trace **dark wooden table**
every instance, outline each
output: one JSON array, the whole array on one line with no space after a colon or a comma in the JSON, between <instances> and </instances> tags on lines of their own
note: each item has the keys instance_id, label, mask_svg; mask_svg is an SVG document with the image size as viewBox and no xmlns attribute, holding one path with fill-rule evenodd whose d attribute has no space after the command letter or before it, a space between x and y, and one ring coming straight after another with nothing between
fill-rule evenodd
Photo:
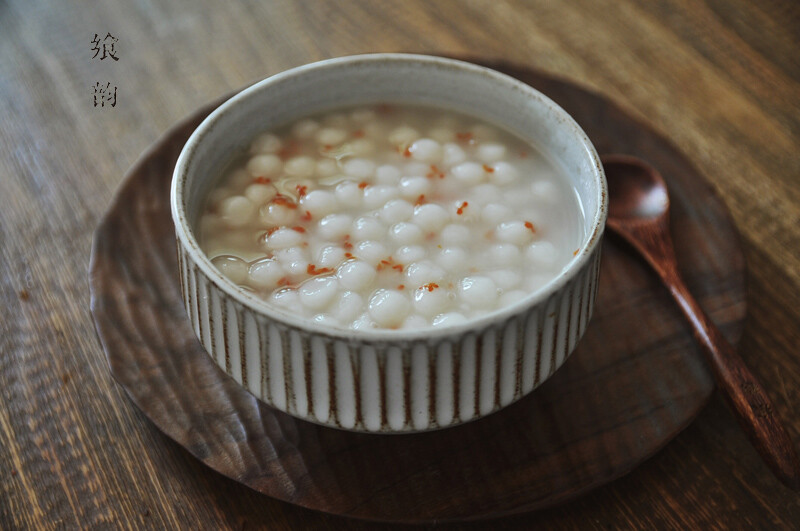
<instances>
[{"instance_id":1,"label":"dark wooden table","mask_svg":"<svg viewBox=\"0 0 800 531\"><path fill-rule=\"evenodd\" d=\"M730 0L640 2L628 0L543 1L263 2L117 2L8 0L0 2L0 290L0 528L173 528L368 529L375 525L319 514L269 499L209 470L148 423L111 378L89 316L86 273L92 232L123 175L140 154L172 124L209 100L283 69L324 58L371 51L412 51L506 59L575 81L604 94L675 142L724 198L739 229L748 264L748 318L739 351L768 388L795 441L800 441L800 224L800 4L795 2ZM796 528L800 519L800 498L772 478L717 394L697 420L660 453L622 479L561 507L491 522L492 528L698 528ZM95 84L117 90L115 105L94 106Z\"/></svg>"}]
</instances>

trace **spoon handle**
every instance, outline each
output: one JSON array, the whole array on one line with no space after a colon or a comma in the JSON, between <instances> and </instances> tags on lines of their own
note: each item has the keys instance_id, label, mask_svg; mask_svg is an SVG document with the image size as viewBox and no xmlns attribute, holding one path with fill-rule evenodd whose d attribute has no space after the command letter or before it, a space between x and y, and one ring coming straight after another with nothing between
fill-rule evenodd
<instances>
[{"instance_id":1,"label":"spoon handle","mask_svg":"<svg viewBox=\"0 0 800 531\"><path fill-rule=\"evenodd\" d=\"M687 288L679 274L674 259L660 262L656 269L666 282L672 295L693 327L695 336L702 345L717 381L734 412L740 425L765 462L784 484L795 490L800 490L800 463L792 442L766 392L739 355L702 310Z\"/></svg>"},{"instance_id":2,"label":"spoon handle","mask_svg":"<svg viewBox=\"0 0 800 531\"><path fill-rule=\"evenodd\" d=\"M671 278L670 291L693 326L695 335L705 350L718 384L722 389L740 424L763 459L782 482L794 490L800 490L800 463L791 440L777 414L771 401L761 385L729 343L705 314L691 295L679 276Z\"/></svg>"}]
</instances>

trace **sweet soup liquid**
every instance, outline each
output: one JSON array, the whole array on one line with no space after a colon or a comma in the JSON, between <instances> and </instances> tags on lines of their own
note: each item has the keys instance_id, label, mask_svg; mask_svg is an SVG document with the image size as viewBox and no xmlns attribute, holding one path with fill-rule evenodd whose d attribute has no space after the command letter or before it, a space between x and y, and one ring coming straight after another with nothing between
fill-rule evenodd
<instances>
[{"instance_id":1,"label":"sweet soup liquid","mask_svg":"<svg viewBox=\"0 0 800 531\"><path fill-rule=\"evenodd\" d=\"M323 324L341 328L423 328L457 324L518 301L556 277L577 252L583 237L583 215L576 193L561 169L514 135L465 115L422 106L380 105L375 107L345 109L306 118L254 138L248 152L229 167L209 196L200 220L200 245L218 269L243 289L254 292L270 303Z\"/></svg>"}]
</instances>

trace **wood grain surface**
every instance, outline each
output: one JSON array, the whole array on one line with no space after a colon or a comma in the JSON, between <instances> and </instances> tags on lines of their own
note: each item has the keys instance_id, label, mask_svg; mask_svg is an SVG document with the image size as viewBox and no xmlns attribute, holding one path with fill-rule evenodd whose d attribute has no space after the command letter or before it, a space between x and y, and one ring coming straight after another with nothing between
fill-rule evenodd
<instances>
[{"instance_id":1,"label":"wood grain surface","mask_svg":"<svg viewBox=\"0 0 800 531\"><path fill-rule=\"evenodd\" d=\"M149 424L111 379L89 317L86 277L91 234L127 169L160 134L196 108L236 88L287 68L327 57L373 51L432 52L504 59L538 68L597 90L672 140L722 195L742 236L748 268L748 318L739 351L768 389L795 442L800 441L800 168L797 146L800 142L800 3L775 1L669 0L654 2L623 0L436 2L226 2L196 1L104 2L8 0L0 3L0 280L3 311L0 330L0 526L5 529L105 528L312 529L369 529L374 525L308 511L262 496L211 471ZM769 474L718 395L696 421L655 457L613 484L560 507L492 522L494 528L693 528L793 528L800 519L800 500ZM92 37L110 32L117 38L118 61L92 59ZM119 87L116 107L93 108L91 87L98 81Z\"/></svg>"}]
</instances>

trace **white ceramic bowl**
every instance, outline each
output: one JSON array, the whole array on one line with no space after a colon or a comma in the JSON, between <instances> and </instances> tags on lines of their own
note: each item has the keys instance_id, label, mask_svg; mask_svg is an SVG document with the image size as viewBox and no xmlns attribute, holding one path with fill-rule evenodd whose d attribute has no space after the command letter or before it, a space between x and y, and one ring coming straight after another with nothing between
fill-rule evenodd
<instances>
[{"instance_id":1,"label":"white ceramic bowl","mask_svg":"<svg viewBox=\"0 0 800 531\"><path fill-rule=\"evenodd\" d=\"M399 54L373 54L327 60L286 71L255 84L224 103L200 125L185 145L175 168L171 196L184 301L191 322L201 343L220 367L263 402L302 419L348 430L392 433L431 430L469 421L493 412L521 398L542 383L565 361L583 334L592 313L600 264L600 245L606 218L606 182L598 155L583 131L565 111L539 92L503 74L468 63L434 57ZM219 273L200 249L194 233L203 200L225 164L258 132L331 107L389 101L434 105L467 113L508 129L533 144L566 169L580 197L585 215L585 235L580 250L560 275L522 301L461 325L440 329L355 331L321 326L305 318L284 311L243 290Z\"/></svg>"}]
</instances>

